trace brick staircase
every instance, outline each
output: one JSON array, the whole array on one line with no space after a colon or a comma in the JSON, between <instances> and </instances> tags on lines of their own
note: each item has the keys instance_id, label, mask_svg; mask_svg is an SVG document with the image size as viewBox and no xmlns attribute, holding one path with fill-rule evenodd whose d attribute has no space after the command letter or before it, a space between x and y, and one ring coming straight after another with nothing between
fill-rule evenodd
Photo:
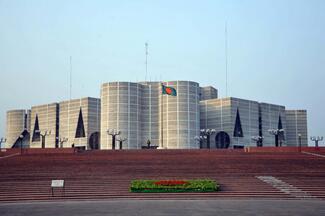
<instances>
[{"instance_id":1,"label":"brick staircase","mask_svg":"<svg viewBox=\"0 0 325 216\"><path fill-rule=\"evenodd\" d=\"M325 198L325 158L298 153L246 153L241 150L123 150L121 151L95 151L71 154L27 154L1 159L0 174L0 202L29 200L86 199L132 198L137 199L205 199L228 198L261 198L284 199L297 199L294 195L286 194L255 177L260 176L273 176L319 199ZM194 178L208 178L216 180L221 186L221 191L213 193L132 193L128 191L131 179L192 179ZM51 196L50 185L51 179L64 179L66 184L64 197L60 189L56 189L53 197Z\"/></svg>"}]
</instances>

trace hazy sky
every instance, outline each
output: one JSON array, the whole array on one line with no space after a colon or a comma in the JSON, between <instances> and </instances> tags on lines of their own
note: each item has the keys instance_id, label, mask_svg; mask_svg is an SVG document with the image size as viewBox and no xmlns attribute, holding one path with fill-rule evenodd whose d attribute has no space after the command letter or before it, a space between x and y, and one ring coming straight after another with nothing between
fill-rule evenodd
<instances>
[{"instance_id":1,"label":"hazy sky","mask_svg":"<svg viewBox=\"0 0 325 216\"><path fill-rule=\"evenodd\" d=\"M203 85L212 85L219 89L221 98L225 95L225 22L228 22L228 52L229 86L228 95L248 99L284 105L289 109L308 109L308 119L309 135L325 135L324 87L325 69L325 1L300 0L284 1L243 0L233 1L175 0L149 1L133 0L73 1L65 0L29 1L0 0L0 78L1 82L0 129L0 136L5 136L5 112L10 109L30 108L31 106L69 99L69 56L72 56L73 72L73 82L72 97L77 98L87 96L99 97L101 83L112 81L139 81L145 79L145 61L144 42L149 41L149 76L151 80L193 80Z\"/></svg>"}]
</instances>

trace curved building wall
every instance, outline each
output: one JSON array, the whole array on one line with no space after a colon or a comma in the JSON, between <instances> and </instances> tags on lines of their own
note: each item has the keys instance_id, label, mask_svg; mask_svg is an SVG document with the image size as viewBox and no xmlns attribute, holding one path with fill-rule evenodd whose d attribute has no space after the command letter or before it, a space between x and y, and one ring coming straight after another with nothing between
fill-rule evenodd
<instances>
[{"instance_id":1,"label":"curved building wall","mask_svg":"<svg viewBox=\"0 0 325 216\"><path fill-rule=\"evenodd\" d=\"M6 118L6 139L7 139L5 148L11 148L15 143L24 130L26 130L30 133L30 115L31 111L29 110L9 110L11 111L7 111ZM29 141L28 143L23 145L29 145Z\"/></svg>"},{"instance_id":2,"label":"curved building wall","mask_svg":"<svg viewBox=\"0 0 325 216\"><path fill-rule=\"evenodd\" d=\"M163 104L159 108L163 110L162 115L160 118L160 127L161 140L160 147L170 149L184 149L199 148L199 145L197 141L195 141L194 137L199 135L200 127L200 118L199 95L200 91L199 84L195 82L187 81L171 81L169 82L164 82L164 85L169 86L175 88L177 92L177 96L165 95L160 94L160 104ZM161 121L163 118L163 123ZM160 91L161 93L161 86Z\"/></svg>"},{"instance_id":3,"label":"curved building wall","mask_svg":"<svg viewBox=\"0 0 325 216\"><path fill-rule=\"evenodd\" d=\"M151 146L159 146L159 102L160 86L161 86L160 82L141 82L142 86L142 90L141 115L141 123L142 141L142 145L146 144L148 140L150 140Z\"/></svg>"},{"instance_id":4,"label":"curved building wall","mask_svg":"<svg viewBox=\"0 0 325 216\"><path fill-rule=\"evenodd\" d=\"M112 136L108 135L107 132L108 129L115 129L121 132L120 138L127 138L127 140L123 142L123 149L140 149L142 144L141 129L141 107L142 85L138 83L124 82L112 82L103 84L101 88L101 149L112 149ZM118 146L118 142L116 142L116 149Z\"/></svg>"}]
</instances>

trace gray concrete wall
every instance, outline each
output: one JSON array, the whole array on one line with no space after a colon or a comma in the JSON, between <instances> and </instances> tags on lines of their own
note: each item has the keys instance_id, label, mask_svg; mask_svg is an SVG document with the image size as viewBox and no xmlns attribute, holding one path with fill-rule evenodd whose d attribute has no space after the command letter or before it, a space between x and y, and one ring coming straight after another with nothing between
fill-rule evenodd
<instances>
[{"instance_id":1,"label":"gray concrete wall","mask_svg":"<svg viewBox=\"0 0 325 216\"><path fill-rule=\"evenodd\" d=\"M305 110L285 110L287 125L287 138L286 142L287 146L299 146L299 141L298 134L301 134L301 142L302 146L308 146L308 142L307 121L307 111Z\"/></svg>"},{"instance_id":2,"label":"gray concrete wall","mask_svg":"<svg viewBox=\"0 0 325 216\"><path fill-rule=\"evenodd\" d=\"M179 149L199 148L199 144L193 139L200 134L200 129L216 129L217 133L211 136L211 148L215 148L215 137L218 132L225 131L229 136L231 145L255 146L257 144L250 137L259 135L259 109L261 113L263 146L275 146L275 137L268 132L269 129L277 129L280 115L285 136L285 140L282 145L297 146L297 132L301 133L303 145L307 145L308 140L307 131L307 114L305 110L290 110L286 112L284 106L264 103L236 98L226 98L218 99L218 93L216 89L210 86L200 88L198 83L189 81L170 81L163 84L175 88L178 96L162 95L161 82L143 82L139 83L125 82L116 82L106 83L101 86L101 100L94 98L85 98L37 106L32 107L31 111L27 112L27 129L30 133L30 141L32 141L36 114L38 114L40 131L51 130L51 135L46 138L46 148L56 148L56 137L63 138L68 138L68 142L64 143L64 147L69 147L73 145L85 145L88 149L90 135L96 132L100 132L100 149L112 149L112 137L106 133L108 129L114 129L122 131L120 137L128 139L123 144L123 149L139 149L146 144L149 138L151 145L158 146L162 148ZM23 115L25 111L19 110L7 112L7 129L6 133L8 146L12 145L15 139L22 130ZM84 138L75 137L80 108L82 109L85 130L86 134ZM244 137L233 137L234 132L237 110L239 112ZM30 148L41 148L41 142L30 142Z\"/></svg>"},{"instance_id":3,"label":"gray concrete wall","mask_svg":"<svg viewBox=\"0 0 325 216\"><path fill-rule=\"evenodd\" d=\"M108 129L115 129L122 132L121 133L120 137L128 139L123 143L123 149L140 149L143 144L141 130L141 105L142 101L141 99L143 91L142 89L142 85L138 83L121 82L104 83L101 88L101 149L112 149L112 137L106 133Z\"/></svg>"},{"instance_id":4,"label":"gray concrete wall","mask_svg":"<svg viewBox=\"0 0 325 216\"><path fill-rule=\"evenodd\" d=\"M12 148L12 147L24 130L26 130L30 133L30 118L31 112L30 110L26 110L20 109L22 110L11 110L7 111L6 118L6 139L5 148ZM23 144L25 147L29 147L29 143L27 140L27 143Z\"/></svg>"},{"instance_id":5,"label":"gray concrete wall","mask_svg":"<svg viewBox=\"0 0 325 216\"><path fill-rule=\"evenodd\" d=\"M112 137L107 135L107 129L116 129L121 131L121 137L127 138L123 145L124 149L138 149L142 146L146 145L148 138L152 145L173 149L178 148L198 148L194 138L199 132L199 86L196 82L182 81L164 82L164 84L175 88L177 92L177 97L161 94L161 83L157 82L130 83L124 82L106 83L102 85L101 92L101 105L102 109L101 116L101 149L112 149Z\"/></svg>"},{"instance_id":6,"label":"gray concrete wall","mask_svg":"<svg viewBox=\"0 0 325 216\"><path fill-rule=\"evenodd\" d=\"M205 87L200 87L200 100L204 100L217 99L218 97L218 90L215 88L211 86L207 86Z\"/></svg>"},{"instance_id":7,"label":"gray concrete wall","mask_svg":"<svg viewBox=\"0 0 325 216\"><path fill-rule=\"evenodd\" d=\"M243 133L243 137L234 137L232 132L232 135L231 133L232 141L232 145L251 146L256 146L256 142L252 141L252 136L258 136L259 134L259 115L258 111L259 107L259 103L255 101L240 99L236 98L232 98L231 101L231 112L232 124L233 128L232 129L234 132L235 126L237 112L237 108L238 109L242 127Z\"/></svg>"},{"instance_id":8,"label":"gray concrete wall","mask_svg":"<svg viewBox=\"0 0 325 216\"><path fill-rule=\"evenodd\" d=\"M33 106L31 110L31 122L30 143L30 147L33 148L41 148L41 141L37 142L32 142L33 135L35 124L36 115L38 116L39 126L39 128L42 133L46 131L51 131L50 135L46 136L45 141L45 148L55 148L56 140L56 133L58 114L59 104L57 103L54 103L50 104L36 106Z\"/></svg>"},{"instance_id":9,"label":"gray concrete wall","mask_svg":"<svg viewBox=\"0 0 325 216\"><path fill-rule=\"evenodd\" d=\"M200 119L199 96L199 84L195 82L185 81L171 81L169 82L164 82L164 85L169 86L175 88L177 92L177 96L165 95L160 94L160 104L163 104L159 108L163 110L162 115L163 115L160 119L160 128L162 125L162 118L163 120L163 126L160 130L160 138L163 134L163 141L160 145L160 147L171 149L184 149L199 148L199 146L194 139L195 136L199 135Z\"/></svg>"},{"instance_id":10,"label":"gray concrete wall","mask_svg":"<svg viewBox=\"0 0 325 216\"><path fill-rule=\"evenodd\" d=\"M63 143L63 147L70 147L74 144L76 146L84 146L88 149L90 148L89 143L89 139L92 133L100 131L100 99L87 97L85 98L77 99L66 101L60 102L60 110L59 137L63 139L64 138L68 138L68 141ZM85 137L80 138L76 138L76 133L80 109L82 110L83 121L84 125L85 133Z\"/></svg>"},{"instance_id":11,"label":"gray concrete wall","mask_svg":"<svg viewBox=\"0 0 325 216\"><path fill-rule=\"evenodd\" d=\"M160 137L158 136L160 135L159 130L160 130L159 123L159 95L161 94L160 89L160 87L161 83L157 82L143 82L142 85L142 89L143 91L141 99L141 123L142 141L142 145L145 145L147 142L147 140L150 140L152 146L159 146Z\"/></svg>"},{"instance_id":12,"label":"gray concrete wall","mask_svg":"<svg viewBox=\"0 0 325 216\"><path fill-rule=\"evenodd\" d=\"M217 132L210 137L210 148L216 148L216 143L215 139L218 133L224 131L229 135L230 141L230 146L236 145L247 146L256 146L256 143L251 140L252 136L258 136L258 102L236 98L223 98L221 99L216 99L201 101L200 106L201 117L200 126L201 129L215 129ZM234 133L237 111L238 108L243 133L243 137L233 137ZM206 148L206 143L204 142L202 147Z\"/></svg>"},{"instance_id":13,"label":"gray concrete wall","mask_svg":"<svg viewBox=\"0 0 325 216\"><path fill-rule=\"evenodd\" d=\"M280 105L269 104L265 103L260 103L260 106L262 114L262 134L264 138L263 142L263 146L275 146L275 136L270 134L268 131L270 129L276 129L278 128L279 116L281 116L282 124L284 130L284 134L285 140L286 138L286 120L285 107ZM282 146L286 146L286 140L282 143Z\"/></svg>"},{"instance_id":14,"label":"gray concrete wall","mask_svg":"<svg viewBox=\"0 0 325 216\"><path fill-rule=\"evenodd\" d=\"M231 136L233 128L232 129L231 107L231 98L223 98L221 99L215 99L200 101L200 128L203 129L214 129L216 130L216 134L212 135L210 138L210 144L211 142L210 148L216 148L215 141L215 137L218 132L222 131L226 132L229 136ZM203 148L207 147L205 142L203 142Z\"/></svg>"}]
</instances>

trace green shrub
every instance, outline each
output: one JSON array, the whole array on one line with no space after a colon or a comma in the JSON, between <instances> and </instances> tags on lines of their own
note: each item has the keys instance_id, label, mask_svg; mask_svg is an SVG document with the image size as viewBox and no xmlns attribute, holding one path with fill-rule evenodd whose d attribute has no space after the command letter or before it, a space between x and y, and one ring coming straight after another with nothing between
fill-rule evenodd
<instances>
[{"instance_id":1,"label":"green shrub","mask_svg":"<svg viewBox=\"0 0 325 216\"><path fill-rule=\"evenodd\" d=\"M182 184L175 184L161 185L159 184L160 180L135 180L131 181L130 191L132 192L159 193L168 192L172 193L177 192L214 192L219 190L219 186L214 180L204 179L198 179L196 180L187 180L186 183ZM174 180L170 180L171 182Z\"/></svg>"}]
</instances>

